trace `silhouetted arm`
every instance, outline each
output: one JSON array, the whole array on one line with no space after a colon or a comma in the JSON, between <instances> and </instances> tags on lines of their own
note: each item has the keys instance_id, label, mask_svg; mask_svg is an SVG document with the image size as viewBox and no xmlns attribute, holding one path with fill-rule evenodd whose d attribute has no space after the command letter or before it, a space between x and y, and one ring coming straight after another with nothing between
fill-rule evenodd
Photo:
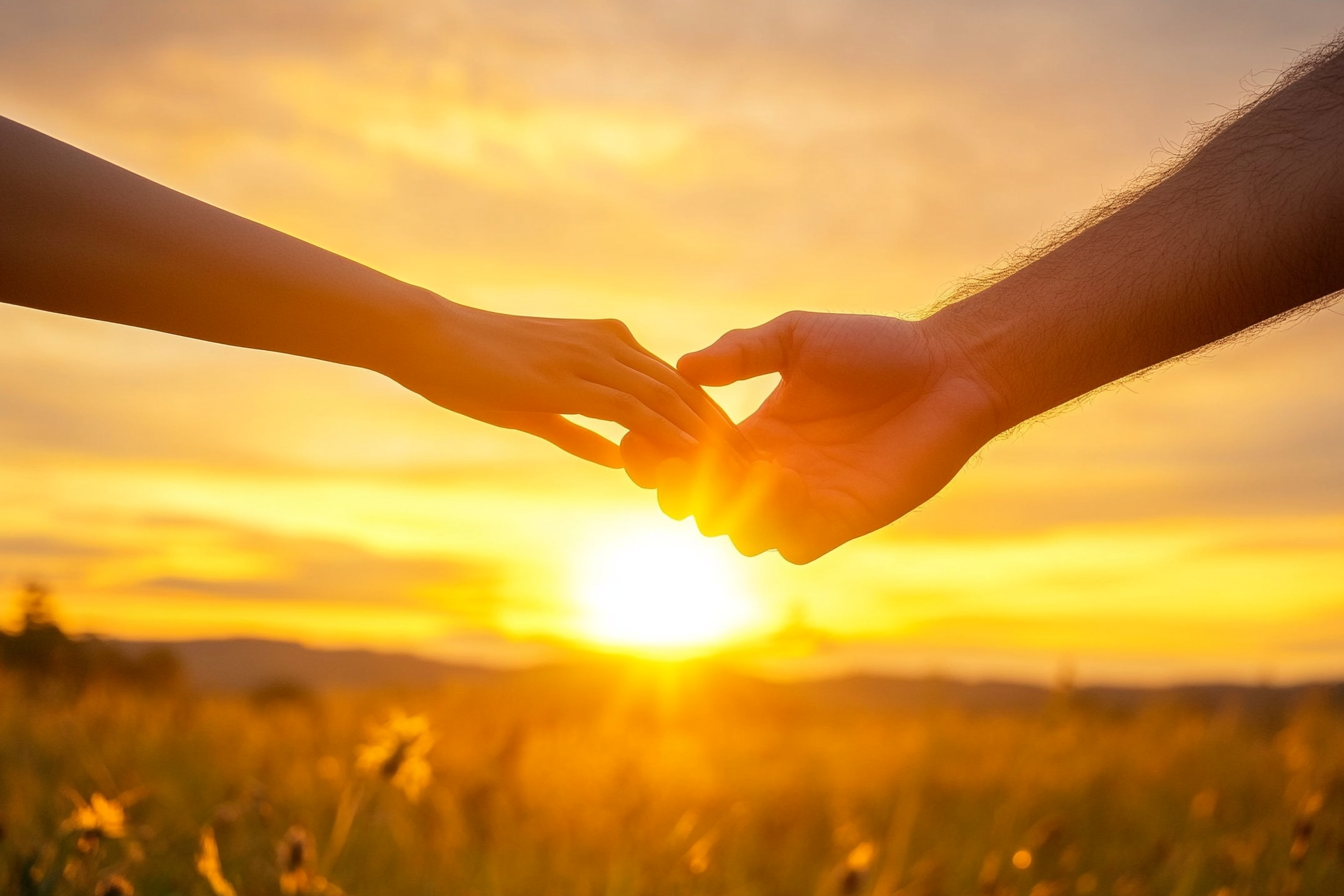
<instances>
[{"instance_id":1,"label":"silhouetted arm","mask_svg":"<svg viewBox=\"0 0 1344 896\"><path fill-rule=\"evenodd\" d=\"M171 190L15 122L0 118L0 301L246 347L295 354L379 371L447 408L493 423L534 433L581 457L611 466L621 465L615 445L559 415L569 413L616 421L674 450L722 418L703 393L641 347L620 322L563 320L503 315L459 305L322 249Z\"/></svg>"},{"instance_id":2,"label":"silhouetted arm","mask_svg":"<svg viewBox=\"0 0 1344 896\"><path fill-rule=\"evenodd\" d=\"M637 483L657 487L664 510L677 517L693 513L705 534L729 533L744 554L777 548L785 558L802 564L900 517L939 491L987 441L1023 422L1117 380L1307 305L1344 288L1344 54L1337 42L1206 142L1168 175L1010 276L921 320L792 312L760 327L728 333L709 347L681 358L679 369L695 383L718 386L770 372L782 373L781 384L740 427L764 458L751 466L710 451L693 463L667 456L636 433L622 442L627 469Z\"/></svg>"},{"instance_id":3,"label":"silhouetted arm","mask_svg":"<svg viewBox=\"0 0 1344 896\"><path fill-rule=\"evenodd\" d=\"M1344 54L1337 45L1320 62L1228 124L1178 168L1130 202L1008 278L933 315L927 322L936 338L956 341L996 399L996 428L1004 430L1116 380L1216 342L1344 288Z\"/></svg>"}]
</instances>

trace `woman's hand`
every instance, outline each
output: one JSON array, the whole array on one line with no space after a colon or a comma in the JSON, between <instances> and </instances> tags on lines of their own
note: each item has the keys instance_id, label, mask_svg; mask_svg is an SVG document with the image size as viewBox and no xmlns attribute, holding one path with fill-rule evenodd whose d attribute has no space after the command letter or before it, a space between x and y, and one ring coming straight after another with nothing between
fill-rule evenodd
<instances>
[{"instance_id":1,"label":"woman's hand","mask_svg":"<svg viewBox=\"0 0 1344 896\"><path fill-rule=\"evenodd\" d=\"M668 455L690 455L711 432L722 438L738 438L730 420L700 388L641 346L621 321L560 319L507 315L438 300L408 341L411 351L394 366L393 378L441 406L491 424L532 433L581 458L616 469L623 466L618 447L604 437L564 418L567 413L615 422L655 444Z\"/></svg>"},{"instance_id":2,"label":"woman's hand","mask_svg":"<svg viewBox=\"0 0 1344 896\"><path fill-rule=\"evenodd\" d=\"M440 405L490 423L534 433L583 458L612 467L622 466L616 445L561 416L571 414L616 421L670 454L686 454L711 430L738 438L730 422L705 394L640 346L620 322L547 319L506 315L465 307L302 241L185 196L16 123L0 118L0 301L234 345L293 354L377 370Z\"/></svg>"}]
</instances>

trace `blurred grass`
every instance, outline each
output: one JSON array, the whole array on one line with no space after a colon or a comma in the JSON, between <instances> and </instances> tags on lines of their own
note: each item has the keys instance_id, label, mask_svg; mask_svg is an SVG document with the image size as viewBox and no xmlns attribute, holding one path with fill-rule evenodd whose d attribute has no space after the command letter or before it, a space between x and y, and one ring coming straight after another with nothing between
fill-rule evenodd
<instances>
[{"instance_id":1,"label":"blurred grass","mask_svg":"<svg viewBox=\"0 0 1344 896\"><path fill-rule=\"evenodd\" d=\"M420 691L310 694L298 688L273 688L255 695L152 694L108 686L64 698L0 679L0 894L86 892L115 870L143 894L210 894L195 865L202 825L210 825L218 839L222 871L240 895L280 893L277 843L297 824L327 851L339 803L358 799L347 843L326 874L348 894L761 894L946 894L1234 896L1344 893L1344 709L1323 692L1280 705L1196 705L1160 695L1132 707L1104 706L1064 691L1042 706L972 710L933 697L912 708L822 697L834 691L752 683L711 668L612 662L583 667L510 674ZM380 776L356 771L358 750L393 707L425 715L436 738L427 755L434 777L417 803ZM96 791L126 803L128 837L105 839L81 854L62 827L80 796Z\"/></svg>"}]
</instances>

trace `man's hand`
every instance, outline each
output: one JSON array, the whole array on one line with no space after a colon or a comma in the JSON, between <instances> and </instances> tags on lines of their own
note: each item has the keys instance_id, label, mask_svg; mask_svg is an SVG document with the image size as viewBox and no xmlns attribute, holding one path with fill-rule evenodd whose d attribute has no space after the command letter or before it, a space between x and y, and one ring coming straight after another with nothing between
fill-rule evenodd
<instances>
[{"instance_id":1,"label":"man's hand","mask_svg":"<svg viewBox=\"0 0 1344 896\"><path fill-rule=\"evenodd\" d=\"M729 534L739 549L750 556L775 547L791 563L808 563L847 541L891 523L935 494L998 430L994 396L953 340L932 319L915 322L877 316L792 312L754 329L731 331L708 348L683 356L677 367L691 382L715 387L773 372L783 375L779 386L739 428L761 456L752 461L728 452L703 452L695 464L663 455L639 435L628 435L622 446L627 469L638 484L658 487L663 508L676 517L693 514L705 535Z\"/></svg>"},{"instance_id":2,"label":"man's hand","mask_svg":"<svg viewBox=\"0 0 1344 896\"><path fill-rule=\"evenodd\" d=\"M622 447L627 468L637 483L658 486L662 507L676 517L692 512L706 535L727 531L745 554L776 547L785 558L800 564L896 519L936 493L984 443L1000 432L1122 378L1344 293L1344 42L1344 35L1310 55L1246 111L1236 113L1161 179L1133 191L1132 202L1111 202L1085 227L996 283L918 323L865 316L790 313L762 327L728 334L711 347L682 358L680 369L691 382L716 386L777 370L784 377L778 389L740 428L765 458L738 462L732 453L701 449L695 466L675 458L661 461L642 436L628 436Z\"/></svg>"}]
</instances>

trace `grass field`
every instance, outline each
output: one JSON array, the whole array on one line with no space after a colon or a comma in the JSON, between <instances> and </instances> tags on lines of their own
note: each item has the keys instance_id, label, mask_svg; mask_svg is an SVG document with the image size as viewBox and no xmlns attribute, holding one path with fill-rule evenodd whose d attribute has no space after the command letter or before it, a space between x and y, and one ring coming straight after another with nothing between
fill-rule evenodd
<instances>
[{"instance_id":1,"label":"grass field","mask_svg":"<svg viewBox=\"0 0 1344 896\"><path fill-rule=\"evenodd\" d=\"M702 894L974 894L1344 895L1344 708L1326 691L1252 705L1234 698L1200 706L1165 695L1121 707L1065 691L1033 705L966 708L931 691L916 705L897 706L832 689L766 685L707 668L612 662L483 678L428 691L311 694L281 687L250 695L148 694L132 689L94 686L75 697L38 693L12 679L0 685L0 893L273 894Z\"/></svg>"}]
</instances>

